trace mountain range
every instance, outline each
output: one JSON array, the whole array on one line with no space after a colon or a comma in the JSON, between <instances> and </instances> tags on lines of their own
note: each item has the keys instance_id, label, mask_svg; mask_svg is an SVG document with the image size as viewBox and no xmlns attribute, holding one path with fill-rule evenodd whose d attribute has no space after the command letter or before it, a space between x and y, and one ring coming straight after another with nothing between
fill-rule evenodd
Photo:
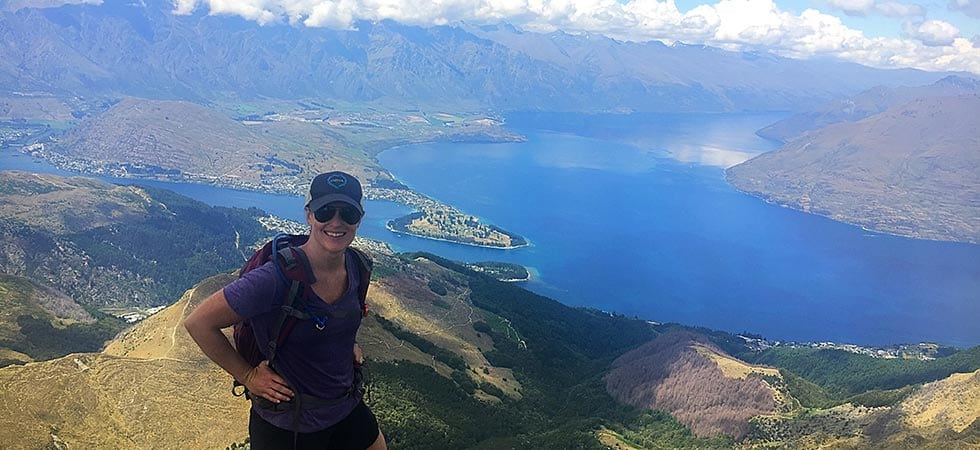
<instances>
[{"instance_id":1,"label":"mountain range","mask_svg":"<svg viewBox=\"0 0 980 450\"><path fill-rule=\"evenodd\" d=\"M857 95L835 100L809 111L800 112L778 121L758 131L759 135L770 139L786 142L801 136L806 132L843 122L855 122L883 112L890 108L904 104L917 99L936 97L950 97L980 94L980 80L973 78L953 75L944 78L932 84L923 86L905 86L895 87L877 86Z\"/></svg>"},{"instance_id":2,"label":"mountain range","mask_svg":"<svg viewBox=\"0 0 980 450\"><path fill-rule=\"evenodd\" d=\"M354 29L343 31L272 24L261 26L237 17L205 14L174 15L172 2L164 0L107 0L98 5L68 4L57 7L32 7L9 0L0 7L0 39L18 45L0 46L0 85L6 96L109 98L128 96L207 103L222 100L266 98L287 99L308 98L410 109L440 106L459 111L492 108L497 111L523 110L606 111L683 111L800 110L877 85L917 85L934 82L943 75L913 70L880 70L844 62L817 60L803 61L756 53L729 52L709 47L623 42L595 35L545 34L526 32L507 25L477 27L461 24L425 28L388 21L355 23Z\"/></svg>"}]
</instances>

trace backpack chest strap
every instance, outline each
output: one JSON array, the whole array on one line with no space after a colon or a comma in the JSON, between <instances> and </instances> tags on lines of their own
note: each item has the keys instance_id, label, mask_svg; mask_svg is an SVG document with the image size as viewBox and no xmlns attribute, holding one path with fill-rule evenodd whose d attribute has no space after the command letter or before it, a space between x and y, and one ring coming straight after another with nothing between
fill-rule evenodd
<instances>
[{"instance_id":1,"label":"backpack chest strap","mask_svg":"<svg viewBox=\"0 0 980 450\"><path fill-rule=\"evenodd\" d=\"M284 306L281 306L282 313L287 317L294 317L300 320L309 320L313 318L307 311L290 306ZM360 314L360 310L351 310L349 311L343 310L328 312L322 317L328 319L343 319L356 316L355 312Z\"/></svg>"}]
</instances>

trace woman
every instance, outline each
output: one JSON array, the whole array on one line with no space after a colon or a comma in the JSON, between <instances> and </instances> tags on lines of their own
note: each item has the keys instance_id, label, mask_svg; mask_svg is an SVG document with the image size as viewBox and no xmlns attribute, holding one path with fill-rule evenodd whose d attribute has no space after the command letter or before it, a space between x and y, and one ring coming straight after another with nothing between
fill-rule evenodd
<instances>
[{"instance_id":1,"label":"woman","mask_svg":"<svg viewBox=\"0 0 980 450\"><path fill-rule=\"evenodd\" d=\"M221 330L244 320L249 320L257 342L266 342L278 327L282 308L281 294L289 287L273 261L256 268L209 297L185 319L184 326L206 355L246 387L253 401L249 424L250 443L254 450L291 448L302 449L386 449L386 442L371 411L364 403L358 390L354 388L354 367L364 361L355 339L361 319L358 289L367 279L361 280L356 254L350 247L363 214L361 186L357 179L343 171L319 174L312 182L306 204L306 220L311 229L309 239L298 247L308 259L311 292L302 305L309 318L295 323L286 340L276 351L272 368L267 360L253 367L231 345Z\"/></svg>"}]
</instances>

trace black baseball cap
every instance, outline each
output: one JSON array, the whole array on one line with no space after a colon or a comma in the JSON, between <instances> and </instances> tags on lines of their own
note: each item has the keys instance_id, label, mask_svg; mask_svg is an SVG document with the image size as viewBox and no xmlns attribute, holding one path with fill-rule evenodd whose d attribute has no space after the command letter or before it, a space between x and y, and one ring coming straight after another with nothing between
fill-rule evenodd
<instances>
[{"instance_id":1,"label":"black baseball cap","mask_svg":"<svg viewBox=\"0 0 980 450\"><path fill-rule=\"evenodd\" d=\"M364 213L361 203L362 197L362 189L358 180L352 175L339 171L333 171L317 175L312 181L305 206L314 212L331 203L342 202L349 204L357 208L359 212Z\"/></svg>"}]
</instances>

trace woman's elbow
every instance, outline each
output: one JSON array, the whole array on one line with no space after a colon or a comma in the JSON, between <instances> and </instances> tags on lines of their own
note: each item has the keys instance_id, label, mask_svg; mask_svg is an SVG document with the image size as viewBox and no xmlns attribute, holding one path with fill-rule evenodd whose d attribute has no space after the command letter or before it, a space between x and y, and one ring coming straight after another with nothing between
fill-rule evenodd
<instances>
[{"instance_id":1,"label":"woman's elbow","mask_svg":"<svg viewBox=\"0 0 980 450\"><path fill-rule=\"evenodd\" d=\"M218 331L241 320L241 319L227 304L222 292L218 291L195 308L183 319L183 327L193 336L199 336L204 333L212 331Z\"/></svg>"},{"instance_id":2,"label":"woman's elbow","mask_svg":"<svg viewBox=\"0 0 980 450\"><path fill-rule=\"evenodd\" d=\"M197 311L193 312L183 319L182 324L186 331L193 336L200 330L201 324L200 316L194 313Z\"/></svg>"}]
</instances>

